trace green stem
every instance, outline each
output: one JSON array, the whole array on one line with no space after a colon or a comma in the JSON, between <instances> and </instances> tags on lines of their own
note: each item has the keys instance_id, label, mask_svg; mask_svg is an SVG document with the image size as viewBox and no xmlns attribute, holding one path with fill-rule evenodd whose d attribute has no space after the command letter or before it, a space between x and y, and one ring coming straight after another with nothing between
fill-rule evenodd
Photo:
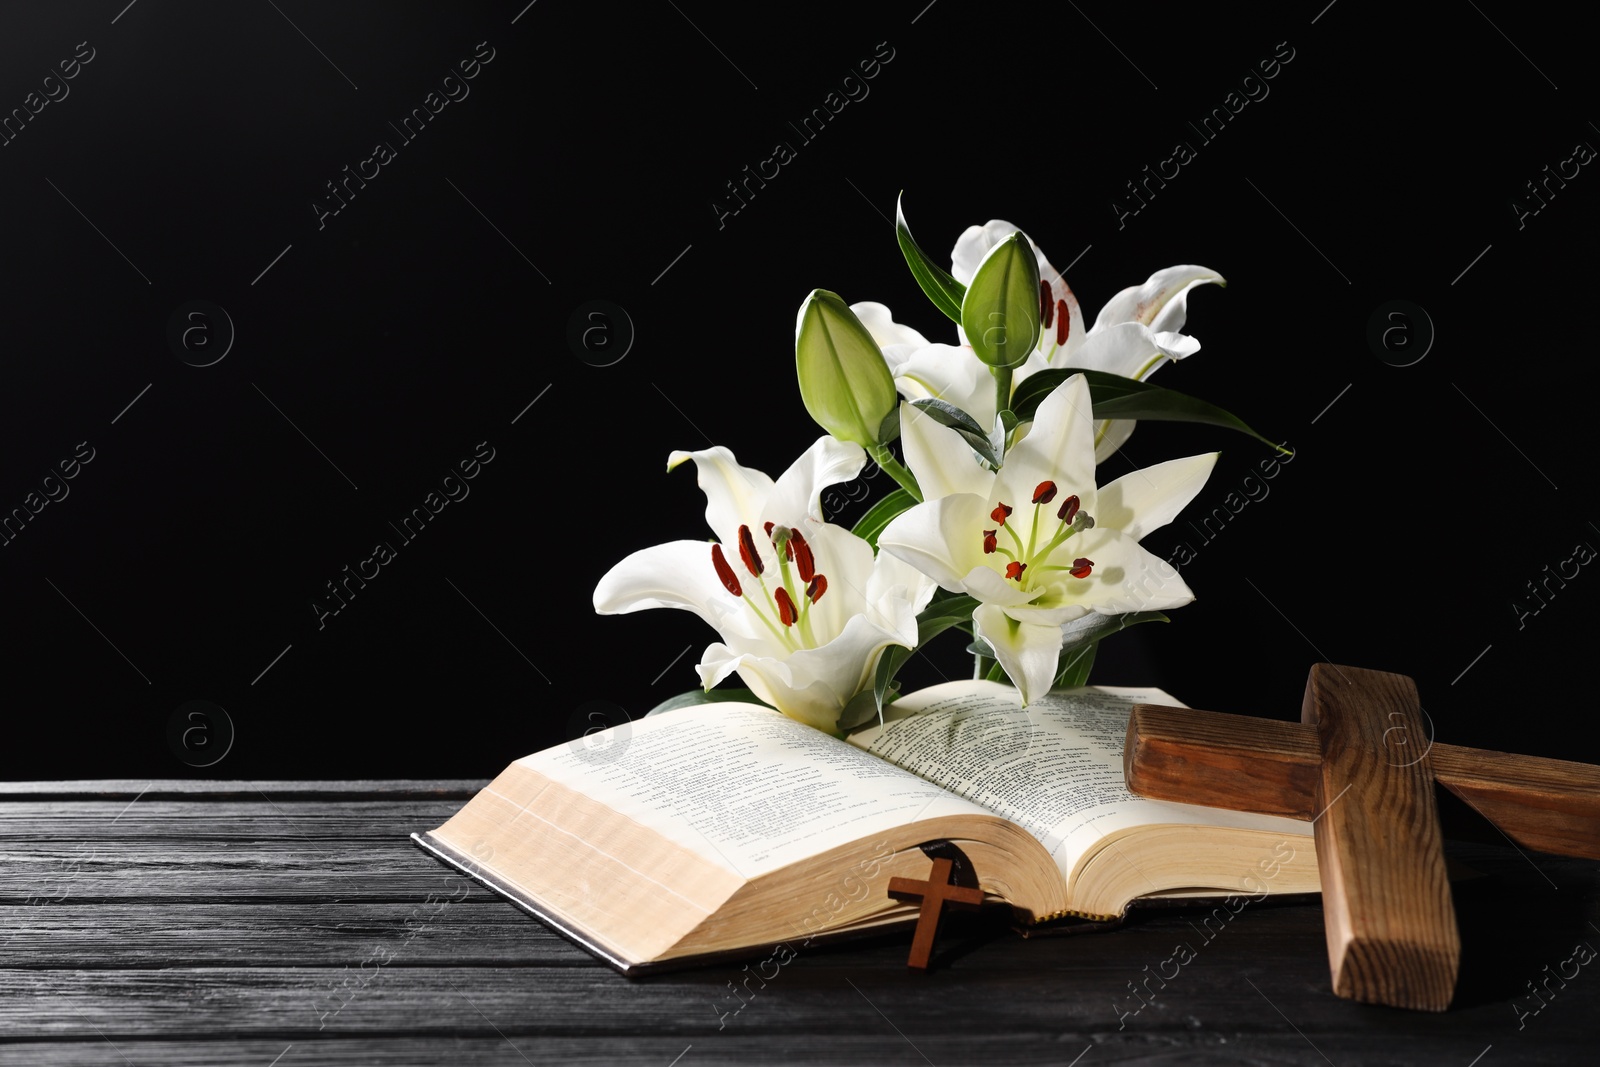
<instances>
[{"instance_id":1,"label":"green stem","mask_svg":"<svg viewBox=\"0 0 1600 1067\"><path fill-rule=\"evenodd\" d=\"M913 474L897 461L887 445L879 444L869 450L873 460L886 472L919 504L923 501L922 493Z\"/></svg>"},{"instance_id":2,"label":"green stem","mask_svg":"<svg viewBox=\"0 0 1600 1067\"><path fill-rule=\"evenodd\" d=\"M990 370L995 379L996 385L996 413L1009 410L1011 397L1013 372L1012 367L991 366Z\"/></svg>"},{"instance_id":3,"label":"green stem","mask_svg":"<svg viewBox=\"0 0 1600 1067\"><path fill-rule=\"evenodd\" d=\"M981 680L985 678L994 661L989 658L979 654L974 654L975 665L973 678L977 680Z\"/></svg>"}]
</instances>

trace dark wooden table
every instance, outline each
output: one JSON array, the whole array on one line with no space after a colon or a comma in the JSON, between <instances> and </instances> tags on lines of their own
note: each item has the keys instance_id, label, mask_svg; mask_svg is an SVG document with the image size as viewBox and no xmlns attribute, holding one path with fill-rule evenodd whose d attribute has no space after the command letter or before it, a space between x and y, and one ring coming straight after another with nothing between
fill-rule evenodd
<instances>
[{"instance_id":1,"label":"dark wooden table","mask_svg":"<svg viewBox=\"0 0 1600 1067\"><path fill-rule=\"evenodd\" d=\"M506 1065L577 1063L695 1067L709 1063L946 1064L1472 1064L1594 1063L1600 1026L1600 963L1568 964L1580 942L1600 949L1600 864L1452 842L1450 851L1485 875L1455 886L1465 946L1462 981L1452 1011L1432 1016L1344 1002L1331 995L1318 905L1254 903L1207 937L1192 911L1153 911L1115 932L1024 941L983 920L943 940L943 968L927 976L906 973L908 935L806 951L738 1001L731 993L746 975L733 964L631 982L413 846L406 834L442 823L483 782L106 782L0 784L0 1064L190 1065L421 1064ZM1152 974L1174 970L1147 1005L1129 990ZM1165 963L1181 942L1194 953L1186 964Z\"/></svg>"}]
</instances>

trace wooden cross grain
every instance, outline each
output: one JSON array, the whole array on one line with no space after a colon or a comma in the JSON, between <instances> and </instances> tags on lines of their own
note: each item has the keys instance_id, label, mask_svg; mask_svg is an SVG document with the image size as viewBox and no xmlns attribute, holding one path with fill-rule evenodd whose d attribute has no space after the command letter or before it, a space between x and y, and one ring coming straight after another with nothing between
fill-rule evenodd
<instances>
[{"instance_id":1,"label":"wooden cross grain","mask_svg":"<svg viewBox=\"0 0 1600 1067\"><path fill-rule=\"evenodd\" d=\"M1432 743L1425 734L1415 684L1408 676L1318 663L1310 672L1300 724L1145 704L1132 708L1124 752L1124 770L1130 790L1148 797L1312 820L1322 884L1324 913L1334 991L1340 997L1419 1010L1443 1011L1452 999L1461 947L1449 891L1433 792L1435 780L1478 811L1518 845L1555 854L1600 859L1600 766Z\"/></svg>"},{"instance_id":2,"label":"wooden cross grain","mask_svg":"<svg viewBox=\"0 0 1600 1067\"><path fill-rule=\"evenodd\" d=\"M948 903L954 906L976 906L984 901L982 890L948 884L953 864L949 858L934 858L928 881L923 881L897 876L890 879L887 894L898 899L921 898L921 906L907 965L913 970L926 971L929 966L936 932L943 907Z\"/></svg>"}]
</instances>

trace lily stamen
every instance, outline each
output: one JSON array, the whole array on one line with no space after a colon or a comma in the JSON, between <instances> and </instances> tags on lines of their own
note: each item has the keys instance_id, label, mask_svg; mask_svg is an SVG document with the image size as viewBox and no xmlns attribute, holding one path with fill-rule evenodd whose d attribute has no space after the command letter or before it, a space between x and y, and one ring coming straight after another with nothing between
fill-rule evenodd
<instances>
[{"instance_id":1,"label":"lily stamen","mask_svg":"<svg viewBox=\"0 0 1600 1067\"><path fill-rule=\"evenodd\" d=\"M723 586L734 596L742 596L742 589L736 574L726 560L720 543L713 543L712 548L712 558L715 571Z\"/></svg>"},{"instance_id":2,"label":"lily stamen","mask_svg":"<svg viewBox=\"0 0 1600 1067\"><path fill-rule=\"evenodd\" d=\"M790 556L796 564L801 582L809 583L815 574L815 562L813 553L808 543L798 531L791 531L787 544Z\"/></svg>"},{"instance_id":3,"label":"lily stamen","mask_svg":"<svg viewBox=\"0 0 1600 1067\"><path fill-rule=\"evenodd\" d=\"M754 576L759 578L764 573L764 565L759 556L752 534L748 525L740 525L738 533L741 558L748 571Z\"/></svg>"},{"instance_id":4,"label":"lily stamen","mask_svg":"<svg viewBox=\"0 0 1600 1067\"><path fill-rule=\"evenodd\" d=\"M1038 567L1038 571L1067 571L1072 577L1081 579L1089 576L1094 566L1094 561L1084 557L1077 557L1070 566L1068 565L1052 565Z\"/></svg>"},{"instance_id":5,"label":"lily stamen","mask_svg":"<svg viewBox=\"0 0 1600 1067\"><path fill-rule=\"evenodd\" d=\"M799 616L793 601L787 590L780 587L774 594L774 600L778 609L779 619L785 627L790 627L795 624Z\"/></svg>"},{"instance_id":6,"label":"lily stamen","mask_svg":"<svg viewBox=\"0 0 1600 1067\"><path fill-rule=\"evenodd\" d=\"M1012 514L1014 509L1002 502L998 502L996 507L992 510L989 517L1008 533L1014 543L1017 555L1027 555L1028 553L1015 529L1009 524L1008 516Z\"/></svg>"}]
</instances>

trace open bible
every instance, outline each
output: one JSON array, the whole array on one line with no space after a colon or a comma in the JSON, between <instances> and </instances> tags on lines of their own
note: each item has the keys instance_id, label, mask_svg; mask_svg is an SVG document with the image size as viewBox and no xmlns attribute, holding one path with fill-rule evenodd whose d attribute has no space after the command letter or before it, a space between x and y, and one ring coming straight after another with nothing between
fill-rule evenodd
<instances>
[{"instance_id":1,"label":"open bible","mask_svg":"<svg viewBox=\"0 0 1600 1067\"><path fill-rule=\"evenodd\" d=\"M1161 690L1097 687L1059 691L1022 709L1012 687L965 680L916 691L891 705L889 720L841 741L759 705L719 702L665 712L517 760L440 828L412 836L421 846L529 910L624 972L873 929L914 918L916 905L888 897L891 876L926 877L930 862L920 845L949 841L967 858L987 899L1006 904L1028 925L1064 918L1115 920L1135 898L1316 892L1318 880L1310 823L1141 798L1126 791L1121 752L1130 707L1136 703L1179 704Z\"/></svg>"}]
</instances>

